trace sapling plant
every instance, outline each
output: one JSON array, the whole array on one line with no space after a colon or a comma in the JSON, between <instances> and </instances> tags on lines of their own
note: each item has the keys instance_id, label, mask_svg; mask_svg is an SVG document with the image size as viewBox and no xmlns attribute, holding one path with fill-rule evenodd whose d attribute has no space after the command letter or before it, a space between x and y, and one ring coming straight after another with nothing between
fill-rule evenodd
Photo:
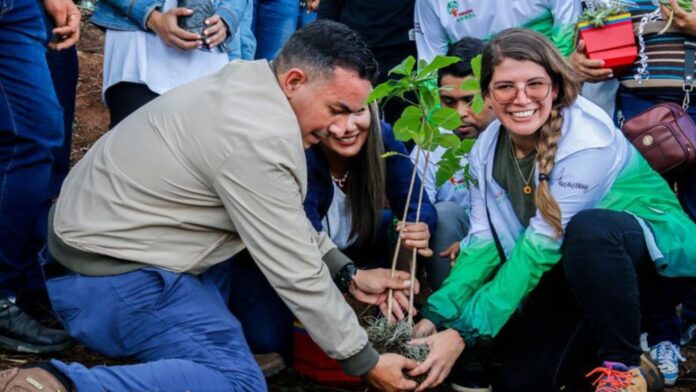
<instances>
[{"instance_id":1,"label":"sapling plant","mask_svg":"<svg viewBox=\"0 0 696 392\"><path fill-rule=\"evenodd\" d=\"M424 190L425 177L430 163L430 153L438 148L444 148L445 152L439 162L436 177L436 185L441 185L461 169L466 180L471 181L468 168L460 164L462 156L471 150L475 140L467 139L461 140L452 131L462 124L457 110L442 107L439 92L435 85L438 70L460 61L458 57L437 56L429 63L422 61L418 65L413 57L409 56L388 73L401 77L379 84L368 97L368 103L399 97L409 104L393 126L395 137L401 141L414 141L416 150L414 166L400 226L403 230L411 199L414 195L419 159L425 160L420 186L417 192L417 206L415 222L419 222ZM393 290L389 290L386 317L367 320L367 331L374 346L381 352L397 352L408 357L422 361L428 354L427 346L411 346L407 343L413 336L413 312L409 310L407 319L392 324ZM471 61L474 77L465 81L461 88L474 92L472 110L479 113L485 108L479 82L481 63L481 55ZM391 265L391 274L394 276L401 248L401 241L397 241ZM417 268L417 249L412 249L409 268L411 276L416 276ZM411 285L409 293L409 308L413 309L415 285ZM383 157L398 155L394 152L386 152ZM416 101L410 100L408 96L416 96Z\"/></svg>"}]
</instances>

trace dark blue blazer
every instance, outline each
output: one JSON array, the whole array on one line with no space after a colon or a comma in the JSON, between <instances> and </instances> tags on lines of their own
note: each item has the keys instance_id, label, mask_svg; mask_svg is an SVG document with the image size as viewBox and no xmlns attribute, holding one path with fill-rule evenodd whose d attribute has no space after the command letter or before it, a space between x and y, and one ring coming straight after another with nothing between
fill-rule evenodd
<instances>
[{"instance_id":1,"label":"dark blue blazer","mask_svg":"<svg viewBox=\"0 0 696 392\"><path fill-rule=\"evenodd\" d=\"M386 158L386 195L393 213L400 218L404 209L413 168L413 164L403 143L395 139L393 131L389 124L382 122L382 135L385 152L394 151L403 155L396 155ZM308 189L304 204L306 214L317 231L321 231L323 227L321 222L326 215L334 195L334 189L327 163L319 146L315 145L306 151L308 171ZM420 220L428 225L431 235L435 232L437 221L435 208L424 191L420 216ZM418 201L418 192L421 182L418 175L408 211L407 220L411 222L415 221ZM379 221L374 225L380 225Z\"/></svg>"}]
</instances>

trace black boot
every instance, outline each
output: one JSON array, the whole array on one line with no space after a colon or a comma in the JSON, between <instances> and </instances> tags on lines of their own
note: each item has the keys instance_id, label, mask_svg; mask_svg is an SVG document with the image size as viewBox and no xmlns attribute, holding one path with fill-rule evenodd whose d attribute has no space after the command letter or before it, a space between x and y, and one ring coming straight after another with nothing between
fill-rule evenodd
<instances>
[{"instance_id":1,"label":"black boot","mask_svg":"<svg viewBox=\"0 0 696 392\"><path fill-rule=\"evenodd\" d=\"M46 353L64 350L72 345L71 337L64 331L46 327L31 317L19 308L14 302L7 298L2 298L0 301L0 348L21 352L34 353Z\"/></svg>"}]
</instances>

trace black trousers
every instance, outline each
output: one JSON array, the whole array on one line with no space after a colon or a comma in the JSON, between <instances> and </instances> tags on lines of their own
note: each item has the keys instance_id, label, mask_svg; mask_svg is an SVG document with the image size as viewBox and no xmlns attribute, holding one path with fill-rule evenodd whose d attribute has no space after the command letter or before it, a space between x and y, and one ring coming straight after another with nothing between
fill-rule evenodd
<instances>
[{"instance_id":1,"label":"black trousers","mask_svg":"<svg viewBox=\"0 0 696 392\"><path fill-rule=\"evenodd\" d=\"M560 263L542 277L541 281L521 307L492 342L484 342L465 350L452 372L451 379L458 384L469 385L493 383L495 391L575 391L589 384L583 380L585 374L604 361L621 362L629 366L639 365L641 352L639 341L642 317L673 310L691 287L693 280L684 278L666 278L658 275L648 252L641 227L633 216L622 212L594 209L578 213L567 226Z\"/></svg>"},{"instance_id":2,"label":"black trousers","mask_svg":"<svg viewBox=\"0 0 696 392\"><path fill-rule=\"evenodd\" d=\"M114 127L133 112L160 95L151 90L144 84L125 82L120 82L108 88L105 93L105 99L109 110L111 122L110 129Z\"/></svg>"}]
</instances>

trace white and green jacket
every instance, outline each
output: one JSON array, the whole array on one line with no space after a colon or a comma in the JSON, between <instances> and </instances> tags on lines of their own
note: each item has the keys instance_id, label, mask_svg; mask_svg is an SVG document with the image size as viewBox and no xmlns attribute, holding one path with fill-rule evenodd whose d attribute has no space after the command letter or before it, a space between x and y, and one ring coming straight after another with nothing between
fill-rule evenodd
<instances>
[{"instance_id":1,"label":"white and green jacket","mask_svg":"<svg viewBox=\"0 0 696 392\"><path fill-rule=\"evenodd\" d=\"M440 328L457 329L467 341L494 337L538 283L542 275L560 261L563 237L555 238L553 230L538 211L525 230L515 214L505 192L492 177L493 158L501 124L496 120L479 138L470 155L471 174L478 181L470 188L472 205L471 219L472 228L461 244L461 251L451 273L440 290L431 295L423 312L424 317L434 322ZM597 208L628 212L635 216L643 228L648 249L659 273L667 277L696 276L696 226L684 212L670 188L615 127L605 112L580 96L571 107L563 110L564 122L555 162L549 181L551 193L559 204L564 229L576 213L586 209ZM486 213L487 208L507 259L501 266ZM538 164L534 178L538 178Z\"/></svg>"},{"instance_id":2,"label":"white and green jacket","mask_svg":"<svg viewBox=\"0 0 696 392\"><path fill-rule=\"evenodd\" d=\"M581 0L416 0L415 9L415 33L419 59L431 60L438 54L443 55L447 52L448 44L453 43L466 36L485 39L506 28L517 27L531 28L541 33L551 40L564 56L570 55L575 46L573 40L575 25L582 10Z\"/></svg>"}]
</instances>

